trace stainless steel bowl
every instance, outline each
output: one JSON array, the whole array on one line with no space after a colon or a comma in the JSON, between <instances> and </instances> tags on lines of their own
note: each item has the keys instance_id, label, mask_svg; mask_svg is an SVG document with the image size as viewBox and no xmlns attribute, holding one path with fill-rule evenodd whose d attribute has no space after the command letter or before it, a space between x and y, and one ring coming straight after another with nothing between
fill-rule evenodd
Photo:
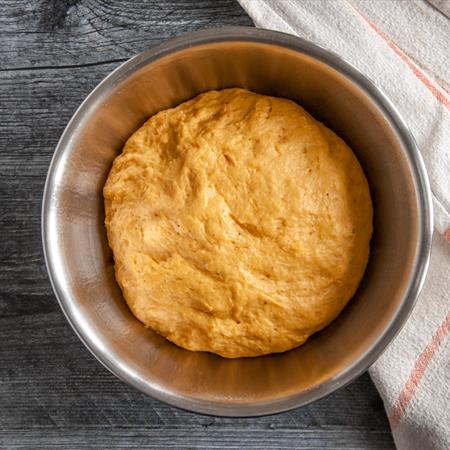
<instances>
[{"instance_id":1,"label":"stainless steel bowl","mask_svg":"<svg viewBox=\"0 0 450 450\"><path fill-rule=\"evenodd\" d=\"M197 412L229 416L246 416L273 413L304 405L330 393L354 379L369 367L398 332L411 310L424 280L430 253L432 226L430 190L423 162L409 131L388 99L354 68L334 55L302 39L281 33L250 28L225 28L189 34L152 48L126 62L105 79L89 96L74 115L59 142L49 170L43 201L42 236L47 267L55 293L68 320L86 346L103 365L120 378L147 394L173 405ZM112 256L105 237L102 189L112 161L129 135L155 112L179 104L204 90L241 86L261 93L294 99L345 139L355 151L368 177L375 209L374 224L375 231L368 268L357 294L335 322L298 349L285 353L250 359L226 360L212 354L189 352L175 346L146 328L132 316L114 279Z\"/></svg>"}]
</instances>

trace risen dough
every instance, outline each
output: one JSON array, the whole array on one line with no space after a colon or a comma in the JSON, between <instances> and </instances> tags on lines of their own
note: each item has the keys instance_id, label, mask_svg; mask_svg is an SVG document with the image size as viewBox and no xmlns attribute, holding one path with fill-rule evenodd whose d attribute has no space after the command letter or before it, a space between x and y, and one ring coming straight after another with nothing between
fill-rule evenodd
<instances>
[{"instance_id":1,"label":"risen dough","mask_svg":"<svg viewBox=\"0 0 450 450\"><path fill-rule=\"evenodd\" d=\"M343 141L292 101L259 95L240 88L208 92L178 106L156 114L128 139L121 155L115 159L104 189L106 220L109 242L114 254L116 277L131 310L140 321L176 344L187 349L213 352L226 357L254 356L285 351L302 344L310 335L323 328L335 318L355 292L367 264L372 226L372 208L367 181L355 156Z\"/></svg>"}]
</instances>

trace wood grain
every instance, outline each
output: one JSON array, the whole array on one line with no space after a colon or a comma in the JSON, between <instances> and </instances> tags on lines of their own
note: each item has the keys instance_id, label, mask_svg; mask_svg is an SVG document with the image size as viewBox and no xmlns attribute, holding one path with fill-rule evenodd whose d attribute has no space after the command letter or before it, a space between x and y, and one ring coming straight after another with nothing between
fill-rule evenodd
<instances>
[{"instance_id":1,"label":"wood grain","mask_svg":"<svg viewBox=\"0 0 450 450\"><path fill-rule=\"evenodd\" d=\"M0 123L0 448L93 448L349 448L390 449L393 444L381 400L367 375L329 397L306 407L280 415L251 419L227 419L202 416L175 409L143 395L115 378L95 360L83 346L66 321L51 290L43 260L40 237L40 213L42 193L48 166L58 139L73 112L93 87L122 61L153 44L169 37L205 27L229 25L251 25L251 21L234 0L157 1L55 0L25 1L1 0L0 6Z\"/></svg>"},{"instance_id":2,"label":"wood grain","mask_svg":"<svg viewBox=\"0 0 450 450\"><path fill-rule=\"evenodd\" d=\"M235 0L173 0L169 1L153 0L117 0L113 1L99 0L37 0L30 2L15 0L1 0L0 5L0 41L9 44L0 46L0 59L3 68L12 69L61 66L104 63L106 61L122 61L164 39L199 29L230 25L252 25L251 21L245 14Z\"/></svg>"},{"instance_id":3,"label":"wood grain","mask_svg":"<svg viewBox=\"0 0 450 450\"><path fill-rule=\"evenodd\" d=\"M218 433L208 427L168 429L163 433L156 429L137 427L133 429L122 428L108 429L95 429L84 428L45 432L37 430L22 432L18 435L12 432L0 433L0 442L4 439L10 443L9 448L14 449L25 447L35 449L54 449L69 448L98 450L100 448L143 449L189 448L266 449L285 449L289 448L301 450L350 449L387 449L391 448L390 440L382 436L377 432L363 432L345 428L321 431L308 429L300 431L289 429L271 429L270 434L265 430L242 429L236 430L225 429ZM45 443L41 444L40 440L44 432L46 436ZM217 438L211 438L215 434Z\"/></svg>"}]
</instances>

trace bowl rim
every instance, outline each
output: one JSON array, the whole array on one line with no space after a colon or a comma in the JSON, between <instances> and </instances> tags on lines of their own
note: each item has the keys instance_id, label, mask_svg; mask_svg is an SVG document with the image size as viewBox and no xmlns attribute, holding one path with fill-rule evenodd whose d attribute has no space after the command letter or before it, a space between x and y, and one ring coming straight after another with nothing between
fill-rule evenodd
<instances>
[{"instance_id":1,"label":"bowl rim","mask_svg":"<svg viewBox=\"0 0 450 450\"><path fill-rule=\"evenodd\" d=\"M82 342L100 363L121 380L150 396L173 406L190 411L209 415L233 417L250 417L279 413L308 404L326 396L356 379L374 363L402 328L413 308L424 282L430 259L433 228L432 201L430 185L423 160L412 135L398 111L384 93L357 69L336 54L297 36L275 31L250 27L225 27L198 31L173 38L140 53L117 67L96 86L76 110L65 129L57 145L49 167L44 189L41 214L41 229L44 259L54 293L66 318ZM201 400L160 389L147 381L132 376L116 358L100 347L78 321L68 307L68 300L63 288L64 283L54 263L48 224L51 215L50 206L55 185L55 173L65 149L84 114L111 88L142 67L162 57L191 47L228 41L239 42L253 42L278 46L303 53L331 67L356 84L376 104L389 120L390 126L394 128L401 140L409 161L416 190L420 216L419 235L416 258L411 273L411 282L405 290L397 312L362 356L333 377L305 391L275 400L246 403L229 403Z\"/></svg>"}]
</instances>

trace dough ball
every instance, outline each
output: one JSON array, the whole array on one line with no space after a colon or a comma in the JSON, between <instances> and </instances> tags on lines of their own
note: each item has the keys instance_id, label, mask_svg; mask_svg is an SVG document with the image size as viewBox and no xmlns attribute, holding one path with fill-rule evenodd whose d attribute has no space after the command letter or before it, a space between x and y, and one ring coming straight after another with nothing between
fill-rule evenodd
<instances>
[{"instance_id":1,"label":"dough ball","mask_svg":"<svg viewBox=\"0 0 450 450\"><path fill-rule=\"evenodd\" d=\"M174 108L162 111L152 117L129 138L121 154L115 159L104 189L106 224L109 242L114 254L116 277L131 311L143 324L185 349L212 352L229 358L261 355L289 350L304 343L309 336L325 327L339 314L356 290L367 264L372 227L372 208L367 180L355 156L345 142L292 101L260 95L239 88L207 92Z\"/></svg>"}]
</instances>

